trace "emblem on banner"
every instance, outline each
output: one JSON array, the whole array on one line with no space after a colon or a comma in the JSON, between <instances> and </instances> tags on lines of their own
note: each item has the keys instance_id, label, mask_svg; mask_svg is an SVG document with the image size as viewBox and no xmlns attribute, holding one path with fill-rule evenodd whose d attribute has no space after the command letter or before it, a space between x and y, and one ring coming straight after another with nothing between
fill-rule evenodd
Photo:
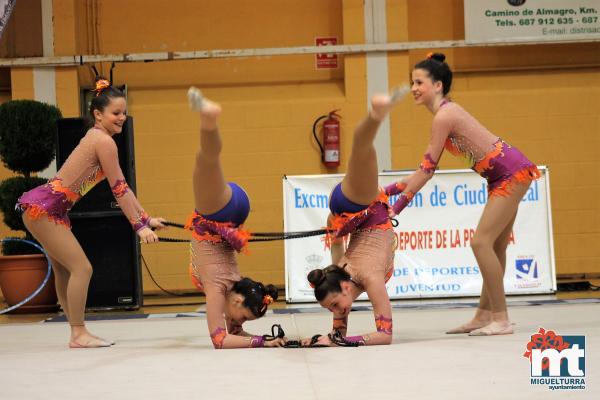
<instances>
[{"instance_id":1,"label":"emblem on banner","mask_svg":"<svg viewBox=\"0 0 600 400\"><path fill-rule=\"evenodd\" d=\"M526 288L537 287L541 285L539 277L539 268L537 260L532 256L519 256L515 261L515 274L517 281L517 287Z\"/></svg>"},{"instance_id":2,"label":"emblem on banner","mask_svg":"<svg viewBox=\"0 0 600 400\"><path fill-rule=\"evenodd\" d=\"M508 4L512 5L510 6L516 6L514 7L520 6L524 4L526 0L507 0Z\"/></svg>"},{"instance_id":3,"label":"emblem on banner","mask_svg":"<svg viewBox=\"0 0 600 400\"><path fill-rule=\"evenodd\" d=\"M552 331L539 327L539 331L531 336L531 340L527 343L525 352L523 356L529 359L531 365L530 384L547 386L551 390L578 390L585 389L585 335L559 335Z\"/></svg>"},{"instance_id":4,"label":"emblem on banner","mask_svg":"<svg viewBox=\"0 0 600 400\"><path fill-rule=\"evenodd\" d=\"M306 277L310 271L314 269L321 268L325 267L322 264L324 257L320 255L316 254L311 254L304 258L307 264L304 269L304 276ZM309 289L312 294L313 289L310 286L308 281L305 277L304 282L304 286Z\"/></svg>"},{"instance_id":5,"label":"emblem on banner","mask_svg":"<svg viewBox=\"0 0 600 400\"><path fill-rule=\"evenodd\" d=\"M323 259L323 257L319 255L315 254L311 254L305 258L306 261L311 269L317 268L321 266Z\"/></svg>"}]
</instances>

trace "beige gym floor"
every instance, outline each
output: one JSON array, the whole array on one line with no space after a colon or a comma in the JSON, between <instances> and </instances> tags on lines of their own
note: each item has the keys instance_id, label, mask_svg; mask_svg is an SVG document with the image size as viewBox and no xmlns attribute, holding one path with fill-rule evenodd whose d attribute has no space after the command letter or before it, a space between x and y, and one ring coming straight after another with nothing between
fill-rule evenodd
<instances>
[{"instance_id":1,"label":"beige gym floor","mask_svg":"<svg viewBox=\"0 0 600 400\"><path fill-rule=\"evenodd\" d=\"M162 313L152 313L149 318L138 319L89 321L89 327L94 333L118 341L114 347L99 349L67 349L68 326L63 322L22 322L35 317L16 316L4 317L0 326L0 400L40 399L249 399L264 400L311 399L534 399L568 398L600 399L600 303L597 299L579 300L566 304L541 301L540 305L526 305L522 298L509 299L510 314L515 326L515 335L492 337L474 337L444 334L444 330L466 321L475 310L471 307L444 307L443 302L426 304L413 308L394 308L394 341L392 345L354 348L274 349L213 350L203 314L193 312L191 317L174 317L172 307L162 307ZM554 331L559 335L586 335L586 389L582 391L550 391L547 387L530 385L530 364L523 354L532 334L536 333L540 326ZM275 322L281 324L289 338L306 337L325 332L331 327L331 315L313 304L305 306L304 312L289 313L281 307L263 318L245 324L246 331L258 334L266 333ZM372 311L353 311L350 317L349 335L374 331ZM175 312L192 311L199 306L177 307Z\"/></svg>"}]
</instances>

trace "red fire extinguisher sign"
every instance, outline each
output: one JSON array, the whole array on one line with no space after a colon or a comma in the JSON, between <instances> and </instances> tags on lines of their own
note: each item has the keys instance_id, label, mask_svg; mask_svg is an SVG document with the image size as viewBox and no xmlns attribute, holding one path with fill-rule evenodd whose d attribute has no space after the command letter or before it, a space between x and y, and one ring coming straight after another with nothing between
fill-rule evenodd
<instances>
[{"instance_id":1,"label":"red fire extinguisher sign","mask_svg":"<svg viewBox=\"0 0 600 400\"><path fill-rule=\"evenodd\" d=\"M338 55L334 53L318 53L315 57L316 65L316 69L334 69L338 68ZM315 45L320 46L337 45L337 37L316 37L315 40Z\"/></svg>"}]
</instances>

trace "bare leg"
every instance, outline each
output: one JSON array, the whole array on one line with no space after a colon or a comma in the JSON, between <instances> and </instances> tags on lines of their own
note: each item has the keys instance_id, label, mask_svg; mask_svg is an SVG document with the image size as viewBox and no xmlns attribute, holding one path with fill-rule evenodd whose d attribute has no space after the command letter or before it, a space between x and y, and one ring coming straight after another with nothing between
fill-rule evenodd
<instances>
[{"instance_id":1,"label":"bare leg","mask_svg":"<svg viewBox=\"0 0 600 400\"><path fill-rule=\"evenodd\" d=\"M70 274L68 270L58 262L58 260L52 257L50 257L55 278L55 285L58 299L62 309L68 322L70 322L69 313L68 303L67 298L67 290ZM113 345L116 343L114 341L101 338L95 335L91 335L110 344Z\"/></svg>"},{"instance_id":2,"label":"bare leg","mask_svg":"<svg viewBox=\"0 0 600 400\"><path fill-rule=\"evenodd\" d=\"M50 257L52 264L52 268L54 273L55 281L55 286L59 303L68 321L69 321L69 317L67 297L67 291L68 283L70 275L67 269L61 265L55 258Z\"/></svg>"},{"instance_id":3,"label":"bare leg","mask_svg":"<svg viewBox=\"0 0 600 400\"><path fill-rule=\"evenodd\" d=\"M386 117L390 110L399 100L393 100L389 95L374 95L371 101L371 110L368 116L359 124L354 133L352 148L346 173L343 179L341 188L344 195L351 201L358 204L368 205L376 198L379 192L378 180L377 157L376 151L373 144L377 131L382 120Z\"/></svg>"},{"instance_id":4,"label":"bare leg","mask_svg":"<svg viewBox=\"0 0 600 400\"><path fill-rule=\"evenodd\" d=\"M506 266L506 252L516 217L517 213L515 214L507 226L504 230L500 235L494 244L494 251L500 262L502 269L503 277L505 272ZM491 313L491 303L488 292L487 291L485 285L482 285L482 289L479 306L479 309L487 311ZM491 320L491 315L488 322L492 321Z\"/></svg>"},{"instance_id":5,"label":"bare leg","mask_svg":"<svg viewBox=\"0 0 600 400\"><path fill-rule=\"evenodd\" d=\"M489 324L492 320L491 302L485 285L482 285L482 289L480 298L480 302L475 315L472 320L460 326L445 332L448 334L457 334L468 333L472 331L483 327ZM506 251L516 216L516 212L511 221L500 235L494 244L494 250L500 262L502 269L502 274L504 275L506 265Z\"/></svg>"},{"instance_id":6,"label":"bare leg","mask_svg":"<svg viewBox=\"0 0 600 400\"><path fill-rule=\"evenodd\" d=\"M508 316L503 282L505 257L499 258L495 250L500 245L496 244L508 226L512 223L521 200L531 183L517 184L512 186L512 193L506 197L493 196L489 199L472 240L471 245L481 271L485 288L491 311L492 320L488 325L470 332L470 335L476 336L480 335L509 334L513 332Z\"/></svg>"},{"instance_id":7,"label":"bare leg","mask_svg":"<svg viewBox=\"0 0 600 400\"><path fill-rule=\"evenodd\" d=\"M44 217L32 221L25 213L23 219L27 228L42 245L52 259L68 271L68 279L65 292L65 283L62 279L66 276L61 273L58 279L60 283L58 289L63 302L67 305L65 309L71 326L71 332L70 347L105 347L111 344L98 338L89 332L85 326L84 318L88 287L92 272L92 267L80 246L70 230L61 225L58 225Z\"/></svg>"},{"instance_id":8,"label":"bare leg","mask_svg":"<svg viewBox=\"0 0 600 400\"><path fill-rule=\"evenodd\" d=\"M201 122L200 137L200 146L196 156L196 160L193 173L193 184L196 210L202 214L211 214L220 210L230 201L232 193L231 189L225 180L220 160L220 155L222 148L222 143L217 124L217 119L221 112L220 105L209 100L200 98L196 106L199 110ZM200 92L196 89L197 96L201 96Z\"/></svg>"}]
</instances>

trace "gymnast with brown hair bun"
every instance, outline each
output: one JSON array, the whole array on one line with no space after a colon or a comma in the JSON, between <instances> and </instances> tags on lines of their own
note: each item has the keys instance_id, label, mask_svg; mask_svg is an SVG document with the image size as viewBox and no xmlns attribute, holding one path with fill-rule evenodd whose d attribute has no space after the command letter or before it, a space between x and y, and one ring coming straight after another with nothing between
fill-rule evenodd
<instances>
[{"instance_id":1,"label":"gymnast with brown hair bun","mask_svg":"<svg viewBox=\"0 0 600 400\"><path fill-rule=\"evenodd\" d=\"M191 87L188 92L188 99L191 109L200 113L200 145L196 155L193 176L193 186L195 202L195 209L186 227L192 230L190 274L192 281L198 289L204 292L206 296L207 321L210 336L215 349L258 347L279 347L285 345L285 338L276 338L272 340L265 340L263 336L249 334L242 329L243 322L263 317L269 306L278 296L277 289L272 285L264 285L249 278L241 278L235 254L243 250L247 244L250 234L241 227L250 212L249 198L244 190L237 184L225 181L220 159L222 143L217 121L222 111L220 105L203 97L199 89Z\"/></svg>"},{"instance_id":2,"label":"gymnast with brown hair bun","mask_svg":"<svg viewBox=\"0 0 600 400\"><path fill-rule=\"evenodd\" d=\"M121 133L126 117L126 103L124 94L118 89L111 86L105 78L98 77L96 81L96 96L91 100L90 111L95 123L88 131L57 173L55 177L48 182L23 194L18 200L17 208L21 210L25 226L42 245L49 256L52 263L58 299L71 327L70 348L106 347L115 343L90 334L85 325L84 318L87 293L92 271L92 266L72 232L68 213L75 203L99 182L106 178L120 207L143 243L158 243L158 236L152 230L165 228L163 218L151 218L143 209L133 192L129 189L119 165L117 146L112 136Z\"/></svg>"},{"instance_id":3,"label":"gymnast with brown hair bun","mask_svg":"<svg viewBox=\"0 0 600 400\"><path fill-rule=\"evenodd\" d=\"M314 289L315 296L320 305L333 313L333 329L332 334L320 337L316 345L336 346L341 341L332 339L342 336L342 343L358 345L386 345L392 343L392 315L390 302L385 285L393 273L393 263L396 240L389 217L389 207L387 194L378 185L378 175L377 158L374 142L379 126L394 105L400 101L406 92L396 91L392 96L382 94L374 95L371 100L371 109L368 116L359 124L354 133L352 148L346 173L341 183L335 186L330 196L330 214L328 221L330 232L326 238L326 242L331 248L332 264L324 269L315 269L308 274L307 278ZM346 336L348 325L348 316L354 300L364 292L366 292L373 306L376 331L358 336ZM303 345L309 345L311 339L303 339ZM349 236L348 247L344 251L344 243Z\"/></svg>"}]
</instances>

